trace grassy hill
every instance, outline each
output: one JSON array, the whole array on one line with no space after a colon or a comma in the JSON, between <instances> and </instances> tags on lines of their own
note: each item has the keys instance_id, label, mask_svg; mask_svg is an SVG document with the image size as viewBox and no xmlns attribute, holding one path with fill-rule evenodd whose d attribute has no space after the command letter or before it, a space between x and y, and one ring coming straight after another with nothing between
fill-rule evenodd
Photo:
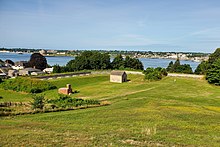
<instances>
[{"instance_id":1,"label":"grassy hill","mask_svg":"<svg viewBox=\"0 0 220 147\"><path fill-rule=\"evenodd\" d=\"M157 82L150 82L144 81L142 76L138 75L128 75L130 81L122 84L110 83L108 75L92 75L90 76L51 80L52 83L58 87L63 87L68 83L72 84L73 90L80 91L71 97L107 100L113 103L108 106L70 111L48 113L10 117L0 117L0 145L27 146L83 146L87 145L94 146L129 146L133 145L144 146L158 146L162 145L169 146L173 145L180 146L219 146L220 142L220 87L213 86L209 84L204 80L188 78L179 78L169 77ZM0 89L0 95L4 97L0 101L30 101L30 94L7 91ZM44 92L46 98L55 98L57 95L57 89Z\"/></svg>"}]
</instances>

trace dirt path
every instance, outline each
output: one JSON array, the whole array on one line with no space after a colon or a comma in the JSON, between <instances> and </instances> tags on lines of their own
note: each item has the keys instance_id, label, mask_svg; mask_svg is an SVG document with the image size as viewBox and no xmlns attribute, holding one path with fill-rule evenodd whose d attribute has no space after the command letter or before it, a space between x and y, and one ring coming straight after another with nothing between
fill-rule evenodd
<instances>
[{"instance_id":1,"label":"dirt path","mask_svg":"<svg viewBox=\"0 0 220 147\"><path fill-rule=\"evenodd\" d=\"M157 87L152 87L150 88L141 90L127 93L115 96L106 98L99 99L102 101L105 100L114 99L114 98L128 96L129 95L138 93L148 91L156 88Z\"/></svg>"},{"instance_id":2,"label":"dirt path","mask_svg":"<svg viewBox=\"0 0 220 147\"><path fill-rule=\"evenodd\" d=\"M168 73L168 76L173 77L186 77L193 78L197 78L201 79L204 78L204 75L200 75L188 74L182 74L172 73Z\"/></svg>"}]
</instances>

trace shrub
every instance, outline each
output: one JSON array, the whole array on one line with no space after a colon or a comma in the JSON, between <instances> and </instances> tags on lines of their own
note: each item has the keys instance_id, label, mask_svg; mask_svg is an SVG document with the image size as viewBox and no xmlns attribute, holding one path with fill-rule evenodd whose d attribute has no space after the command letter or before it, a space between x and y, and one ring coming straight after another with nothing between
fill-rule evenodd
<instances>
[{"instance_id":1,"label":"shrub","mask_svg":"<svg viewBox=\"0 0 220 147\"><path fill-rule=\"evenodd\" d=\"M167 75L166 69L159 67L155 68L156 69L152 68L148 68L144 71L145 77L145 79L150 80L156 81L157 80L161 80L164 76L168 76Z\"/></svg>"},{"instance_id":2,"label":"shrub","mask_svg":"<svg viewBox=\"0 0 220 147\"><path fill-rule=\"evenodd\" d=\"M30 93L38 93L48 90L54 89L57 87L51 84L51 83L47 81L43 81L38 79L34 79L27 77L18 77L15 79L6 80L3 84L3 88L6 90L21 91L22 91Z\"/></svg>"},{"instance_id":3,"label":"shrub","mask_svg":"<svg viewBox=\"0 0 220 147\"><path fill-rule=\"evenodd\" d=\"M45 102L44 96L43 95L37 96L38 95L34 95L32 96L33 102L31 102L32 109L43 109Z\"/></svg>"},{"instance_id":4,"label":"shrub","mask_svg":"<svg viewBox=\"0 0 220 147\"><path fill-rule=\"evenodd\" d=\"M71 98L70 96L64 95L60 95L58 99L47 100L49 101L47 102L54 105L54 107L63 108L75 107L87 105L94 105L99 104L101 103L97 100L87 100L76 98Z\"/></svg>"}]
</instances>

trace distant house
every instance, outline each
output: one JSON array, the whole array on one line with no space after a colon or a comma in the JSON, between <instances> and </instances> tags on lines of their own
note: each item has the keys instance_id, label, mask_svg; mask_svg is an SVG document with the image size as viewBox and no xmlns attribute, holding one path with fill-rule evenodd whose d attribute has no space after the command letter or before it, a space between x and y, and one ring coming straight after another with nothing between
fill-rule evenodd
<instances>
[{"instance_id":1,"label":"distant house","mask_svg":"<svg viewBox=\"0 0 220 147\"><path fill-rule=\"evenodd\" d=\"M35 76L40 75L42 75L46 73L42 71L34 71L36 72L31 72L31 75Z\"/></svg>"},{"instance_id":2,"label":"distant house","mask_svg":"<svg viewBox=\"0 0 220 147\"><path fill-rule=\"evenodd\" d=\"M32 68L24 68L26 69L19 70L19 75L25 76L28 75L39 75L36 73L42 74L42 71L38 69Z\"/></svg>"},{"instance_id":3,"label":"distant house","mask_svg":"<svg viewBox=\"0 0 220 147\"><path fill-rule=\"evenodd\" d=\"M39 51L40 54L44 56L45 55L47 54L47 51L42 49L42 50Z\"/></svg>"},{"instance_id":4,"label":"distant house","mask_svg":"<svg viewBox=\"0 0 220 147\"><path fill-rule=\"evenodd\" d=\"M8 71L12 68L8 67L0 67L0 77L2 78L6 78L8 74Z\"/></svg>"},{"instance_id":5,"label":"distant house","mask_svg":"<svg viewBox=\"0 0 220 147\"><path fill-rule=\"evenodd\" d=\"M110 82L121 83L128 81L127 80L127 76L126 72L122 71L112 71L110 75Z\"/></svg>"},{"instance_id":6,"label":"distant house","mask_svg":"<svg viewBox=\"0 0 220 147\"><path fill-rule=\"evenodd\" d=\"M17 77L19 75L19 71L17 70L9 70L8 72L8 76L11 77Z\"/></svg>"},{"instance_id":7,"label":"distant house","mask_svg":"<svg viewBox=\"0 0 220 147\"><path fill-rule=\"evenodd\" d=\"M5 59L5 66L10 67L14 65L14 62L11 60L7 59L6 61Z\"/></svg>"},{"instance_id":8,"label":"distant house","mask_svg":"<svg viewBox=\"0 0 220 147\"><path fill-rule=\"evenodd\" d=\"M18 61L14 63L14 66L12 66L13 69L18 70L23 69L27 66L28 62L26 61Z\"/></svg>"},{"instance_id":9,"label":"distant house","mask_svg":"<svg viewBox=\"0 0 220 147\"><path fill-rule=\"evenodd\" d=\"M53 67L51 68L45 68L43 71L43 72L48 73L52 73L53 71Z\"/></svg>"}]
</instances>

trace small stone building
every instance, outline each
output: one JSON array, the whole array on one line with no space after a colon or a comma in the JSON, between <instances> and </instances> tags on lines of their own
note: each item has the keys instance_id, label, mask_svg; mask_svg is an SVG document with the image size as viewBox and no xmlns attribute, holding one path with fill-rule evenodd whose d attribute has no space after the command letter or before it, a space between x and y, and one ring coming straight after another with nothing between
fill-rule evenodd
<instances>
[{"instance_id":1,"label":"small stone building","mask_svg":"<svg viewBox=\"0 0 220 147\"><path fill-rule=\"evenodd\" d=\"M121 83L128 81L127 80L127 76L126 72L122 71L112 71L110 75L110 82Z\"/></svg>"},{"instance_id":2,"label":"small stone building","mask_svg":"<svg viewBox=\"0 0 220 147\"><path fill-rule=\"evenodd\" d=\"M68 95L72 93L72 89L70 84L68 84L67 83L66 88L59 88L58 91L59 94L63 94Z\"/></svg>"}]
</instances>

